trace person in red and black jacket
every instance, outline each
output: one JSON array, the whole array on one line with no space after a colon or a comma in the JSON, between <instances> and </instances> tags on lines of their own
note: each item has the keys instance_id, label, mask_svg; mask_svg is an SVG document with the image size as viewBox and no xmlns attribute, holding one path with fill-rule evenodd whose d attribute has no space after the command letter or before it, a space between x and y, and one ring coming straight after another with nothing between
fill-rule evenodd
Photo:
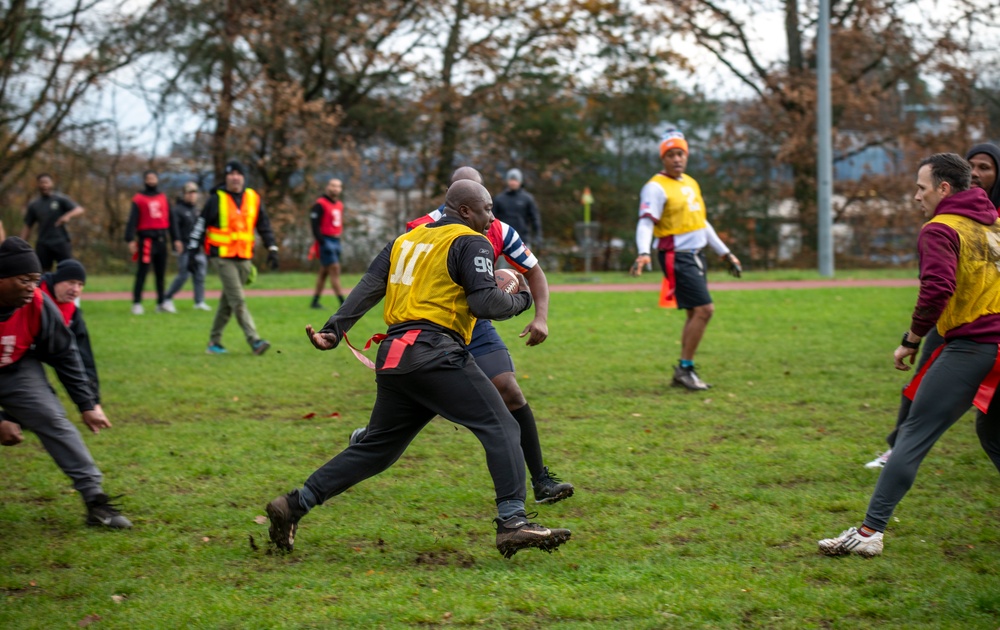
<instances>
[{"instance_id":1,"label":"person in red and black jacket","mask_svg":"<svg viewBox=\"0 0 1000 630\"><path fill-rule=\"evenodd\" d=\"M82 309L77 304L83 292L86 280L86 270L80 262L74 259L67 259L59 263L55 272L46 273L41 276L40 288L55 304L62 314L65 323L74 336L95 402L95 409L101 410L99 384L96 366L88 332Z\"/></svg>"},{"instance_id":2,"label":"person in red and black jacket","mask_svg":"<svg viewBox=\"0 0 1000 630\"><path fill-rule=\"evenodd\" d=\"M142 294L147 273L151 264L154 270L157 295L157 312L176 313L176 308L165 298L165 274L169 251L169 241L180 254L184 249L172 217L168 200L165 194L158 190L158 176L155 171L147 170L144 174L144 189L133 197L125 237L134 260L138 262L133 294L132 315L143 315Z\"/></svg>"},{"instance_id":3,"label":"person in red and black jacket","mask_svg":"<svg viewBox=\"0 0 1000 630\"><path fill-rule=\"evenodd\" d=\"M311 307L318 310L323 308L319 301L324 287L326 278L329 277L331 286L340 304L344 303L340 280L341 264L341 236L343 232L343 204L341 199L342 181L334 178L328 181L324 195L318 198L310 211L310 223L315 242L309 254L310 260L319 256L321 265L319 270Z\"/></svg>"},{"instance_id":4,"label":"person in red and black jacket","mask_svg":"<svg viewBox=\"0 0 1000 630\"><path fill-rule=\"evenodd\" d=\"M94 433L111 427L91 388L74 336L66 326L64 316L52 300L39 288L41 266L33 250L24 240L13 236L0 244L0 407L4 411L0 423L0 443L9 447L22 441L21 428L34 432L55 462L71 480L86 504L88 525L127 529L132 525L110 501L102 486L102 476L76 427L69 421L65 410L47 380L42 362L52 366L70 398L80 410L84 424Z\"/></svg>"}]
</instances>

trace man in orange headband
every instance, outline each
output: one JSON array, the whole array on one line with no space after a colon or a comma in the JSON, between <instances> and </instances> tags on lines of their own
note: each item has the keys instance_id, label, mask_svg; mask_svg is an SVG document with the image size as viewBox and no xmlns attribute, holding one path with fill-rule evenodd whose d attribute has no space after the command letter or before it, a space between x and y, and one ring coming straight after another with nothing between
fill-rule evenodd
<instances>
[{"instance_id":1,"label":"man in orange headband","mask_svg":"<svg viewBox=\"0 0 1000 630\"><path fill-rule=\"evenodd\" d=\"M692 390L705 390L710 387L696 374L693 358L715 309L705 279L706 261L703 250L707 244L729 264L731 274L739 278L741 269L739 260L720 239L707 219L704 202L697 182L685 172L688 160L688 144L680 130L669 129L659 143L659 153L664 169L645 184L640 195L639 219L636 231L637 257L632 267L632 275L638 276L646 266L651 264L651 241L654 246L671 295L678 308L688 311L681 337L681 356L673 376L673 384Z\"/></svg>"}]
</instances>

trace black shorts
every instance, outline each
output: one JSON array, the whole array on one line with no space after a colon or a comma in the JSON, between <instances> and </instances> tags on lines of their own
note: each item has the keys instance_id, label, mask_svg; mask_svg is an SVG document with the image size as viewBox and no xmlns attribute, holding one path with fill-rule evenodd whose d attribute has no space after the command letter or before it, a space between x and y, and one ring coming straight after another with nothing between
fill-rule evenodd
<instances>
[{"instance_id":1,"label":"black shorts","mask_svg":"<svg viewBox=\"0 0 1000 630\"><path fill-rule=\"evenodd\" d=\"M713 303L708 290L706 272L707 267L706 258L703 251L676 251L670 252L659 250L658 259L665 276L675 287L675 294L678 309L689 309Z\"/></svg>"},{"instance_id":2,"label":"black shorts","mask_svg":"<svg viewBox=\"0 0 1000 630\"><path fill-rule=\"evenodd\" d=\"M513 362L509 352L505 346L503 349L497 350L478 356L474 356L475 361L480 368L490 380L503 373L515 371Z\"/></svg>"}]
</instances>

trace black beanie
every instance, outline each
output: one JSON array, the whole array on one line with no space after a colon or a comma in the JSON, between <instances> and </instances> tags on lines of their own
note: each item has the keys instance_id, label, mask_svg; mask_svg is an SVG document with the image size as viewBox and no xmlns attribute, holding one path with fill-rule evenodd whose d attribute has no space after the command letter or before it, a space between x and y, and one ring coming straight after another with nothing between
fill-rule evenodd
<instances>
[{"instance_id":1,"label":"black beanie","mask_svg":"<svg viewBox=\"0 0 1000 630\"><path fill-rule=\"evenodd\" d=\"M35 273L42 273L41 265L34 251L28 243L19 237L13 236L3 241L0 245L0 278L6 278Z\"/></svg>"},{"instance_id":2,"label":"black beanie","mask_svg":"<svg viewBox=\"0 0 1000 630\"><path fill-rule=\"evenodd\" d=\"M237 160L234 159L227 162L225 166L225 175L233 172L237 172L245 176L246 176L246 172L242 164Z\"/></svg>"},{"instance_id":3,"label":"black beanie","mask_svg":"<svg viewBox=\"0 0 1000 630\"><path fill-rule=\"evenodd\" d=\"M53 286L61 282L73 280L77 280L84 283L86 282L86 272L84 266L78 261L74 259L67 259L58 263L56 271L52 274L51 283Z\"/></svg>"}]
</instances>

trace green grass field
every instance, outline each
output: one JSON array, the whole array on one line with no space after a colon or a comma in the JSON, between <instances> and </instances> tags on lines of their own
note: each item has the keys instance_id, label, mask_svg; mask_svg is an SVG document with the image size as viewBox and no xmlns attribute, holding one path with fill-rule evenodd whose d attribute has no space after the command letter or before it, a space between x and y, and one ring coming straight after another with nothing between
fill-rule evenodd
<instances>
[{"instance_id":1,"label":"green grass field","mask_svg":"<svg viewBox=\"0 0 1000 630\"><path fill-rule=\"evenodd\" d=\"M997 628L1000 624L1000 478L979 446L969 413L934 447L887 533L885 555L875 559L821 557L815 541L859 524L878 473L861 466L884 448L905 376L891 368L891 354L913 308L914 289L833 289L717 292L717 312L698 358L701 374L715 388L696 395L668 387L683 314L659 309L651 292L553 294L549 341L528 349L516 337L528 317L497 324L514 356L523 390L535 410L548 466L578 488L574 498L539 508L537 521L573 529L573 539L553 555L527 550L506 561L494 549L492 488L480 446L467 431L435 419L393 468L321 506L303 519L293 555L268 554L263 506L273 497L298 485L317 467L345 447L350 430L365 423L374 397L373 376L342 347L324 354L311 348L302 332L306 323L321 324L327 315L306 309L303 298L254 298L250 302L259 330L274 346L264 357L253 357L233 321L227 330L228 357L204 355L212 313L191 312L190 301L178 301L181 315L132 317L125 302L86 302L111 430L86 437L111 494L124 494L125 512L137 527L125 533L85 528L82 504L33 435L18 447L1 449L0 628L171 628L337 628L467 626L494 628ZM376 311L354 327L355 344L384 328ZM111 290L112 280L95 279L87 288Z\"/></svg>"}]
</instances>

